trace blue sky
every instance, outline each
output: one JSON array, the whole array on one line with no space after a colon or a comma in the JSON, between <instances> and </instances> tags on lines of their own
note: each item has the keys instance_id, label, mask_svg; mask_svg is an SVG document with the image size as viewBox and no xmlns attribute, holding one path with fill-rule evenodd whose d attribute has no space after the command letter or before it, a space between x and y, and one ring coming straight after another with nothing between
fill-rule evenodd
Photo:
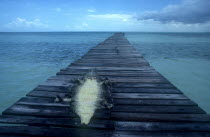
<instances>
[{"instance_id":1,"label":"blue sky","mask_svg":"<svg viewBox=\"0 0 210 137\"><path fill-rule=\"evenodd\" d=\"M163 31L168 32L184 32L182 31L191 32L203 32L210 31L210 0L0 0L0 31L128 31L161 32Z\"/></svg>"}]
</instances>

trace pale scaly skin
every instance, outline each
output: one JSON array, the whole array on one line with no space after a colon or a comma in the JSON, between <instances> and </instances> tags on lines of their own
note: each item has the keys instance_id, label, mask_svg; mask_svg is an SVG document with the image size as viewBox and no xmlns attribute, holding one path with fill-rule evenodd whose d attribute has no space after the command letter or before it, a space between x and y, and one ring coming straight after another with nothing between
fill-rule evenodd
<instances>
[{"instance_id":1,"label":"pale scaly skin","mask_svg":"<svg viewBox=\"0 0 210 137\"><path fill-rule=\"evenodd\" d=\"M98 101L100 100L101 92L101 84L98 83L96 79L87 78L81 86L79 86L75 99L76 105L75 110L76 108L76 113L80 116L81 122L81 124L87 124L89 123L91 118L94 114L95 110L97 109Z\"/></svg>"}]
</instances>

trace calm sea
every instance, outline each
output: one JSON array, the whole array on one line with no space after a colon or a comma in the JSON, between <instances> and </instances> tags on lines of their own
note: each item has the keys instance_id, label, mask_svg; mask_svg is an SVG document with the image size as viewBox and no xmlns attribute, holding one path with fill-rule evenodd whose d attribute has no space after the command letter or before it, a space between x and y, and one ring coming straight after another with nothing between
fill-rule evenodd
<instances>
[{"instance_id":1,"label":"calm sea","mask_svg":"<svg viewBox=\"0 0 210 137\"><path fill-rule=\"evenodd\" d=\"M113 34L112 32L47 32L45 33L0 33L0 112L4 110L26 94L40 83L44 81L49 77L54 75L59 69L64 68L87 52L92 47L103 41L109 36ZM205 110L210 114L210 33L126 33L126 36L132 45L133 44L150 63L155 68L175 85L179 88L189 97L201 106Z\"/></svg>"}]
</instances>

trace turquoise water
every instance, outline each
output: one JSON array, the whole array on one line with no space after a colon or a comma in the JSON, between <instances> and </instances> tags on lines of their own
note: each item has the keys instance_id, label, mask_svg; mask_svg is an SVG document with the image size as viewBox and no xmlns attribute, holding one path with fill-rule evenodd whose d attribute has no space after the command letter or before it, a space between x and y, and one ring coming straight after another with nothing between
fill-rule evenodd
<instances>
[{"instance_id":1,"label":"turquoise water","mask_svg":"<svg viewBox=\"0 0 210 137\"><path fill-rule=\"evenodd\" d=\"M128 33L127 37L130 41L143 55L150 63L150 64L176 86L183 91L185 95L186 95L194 101L208 113L210 113L210 33Z\"/></svg>"},{"instance_id":2,"label":"turquoise water","mask_svg":"<svg viewBox=\"0 0 210 137\"><path fill-rule=\"evenodd\" d=\"M113 33L0 33L0 112L4 110L26 94L40 83L44 81L51 76L55 75L59 70L59 69L67 67L69 64L83 55L92 47L105 40L109 36Z\"/></svg>"},{"instance_id":3,"label":"turquoise water","mask_svg":"<svg viewBox=\"0 0 210 137\"><path fill-rule=\"evenodd\" d=\"M44 81L49 77L54 75L61 68L65 67L88 51L91 47L95 46L113 33L109 32L104 33L102 32L85 32L79 33L68 32L64 33L60 32L50 33L0 33L0 112L8 107L26 94L40 83ZM210 81L210 33L126 33L126 36L129 40L144 56L151 64L154 67L193 100L209 113L210 113Z\"/></svg>"}]
</instances>

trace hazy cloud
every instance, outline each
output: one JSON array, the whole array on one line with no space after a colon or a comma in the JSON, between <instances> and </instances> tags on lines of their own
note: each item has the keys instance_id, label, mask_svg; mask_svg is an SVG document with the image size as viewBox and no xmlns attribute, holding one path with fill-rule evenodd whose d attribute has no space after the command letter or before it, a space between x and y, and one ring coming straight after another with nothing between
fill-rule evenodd
<instances>
[{"instance_id":1,"label":"hazy cloud","mask_svg":"<svg viewBox=\"0 0 210 137\"><path fill-rule=\"evenodd\" d=\"M43 24L39 19L37 19L30 21L26 19L22 18L15 18L17 19L7 24L6 27L11 28L15 28L13 27L18 28L16 27L21 28L47 28L48 26L47 24Z\"/></svg>"},{"instance_id":2,"label":"hazy cloud","mask_svg":"<svg viewBox=\"0 0 210 137\"><path fill-rule=\"evenodd\" d=\"M83 27L87 27L90 26L86 23L83 23L82 25Z\"/></svg>"},{"instance_id":3,"label":"hazy cloud","mask_svg":"<svg viewBox=\"0 0 210 137\"><path fill-rule=\"evenodd\" d=\"M95 15L88 15L89 18L104 19L115 19L120 20L124 22L128 21L129 19L133 17L133 15L127 14L99 14Z\"/></svg>"},{"instance_id":4,"label":"hazy cloud","mask_svg":"<svg viewBox=\"0 0 210 137\"><path fill-rule=\"evenodd\" d=\"M159 21L163 23L174 22L179 22L183 23L188 24L205 23L210 21L210 0L183 0L183 1L181 4L177 5L169 5L161 10L162 11L149 11L139 15L134 18L137 18L139 20L144 20L151 19L155 21Z\"/></svg>"},{"instance_id":5,"label":"hazy cloud","mask_svg":"<svg viewBox=\"0 0 210 137\"><path fill-rule=\"evenodd\" d=\"M87 11L92 13L97 11L94 9L88 9Z\"/></svg>"},{"instance_id":6,"label":"hazy cloud","mask_svg":"<svg viewBox=\"0 0 210 137\"><path fill-rule=\"evenodd\" d=\"M79 31L83 30L87 30L89 28L89 24L88 24L84 22L84 23L76 25L72 28L70 29L75 30L81 30Z\"/></svg>"},{"instance_id":7,"label":"hazy cloud","mask_svg":"<svg viewBox=\"0 0 210 137\"><path fill-rule=\"evenodd\" d=\"M61 12L61 8L55 8L56 13L57 12Z\"/></svg>"}]
</instances>

